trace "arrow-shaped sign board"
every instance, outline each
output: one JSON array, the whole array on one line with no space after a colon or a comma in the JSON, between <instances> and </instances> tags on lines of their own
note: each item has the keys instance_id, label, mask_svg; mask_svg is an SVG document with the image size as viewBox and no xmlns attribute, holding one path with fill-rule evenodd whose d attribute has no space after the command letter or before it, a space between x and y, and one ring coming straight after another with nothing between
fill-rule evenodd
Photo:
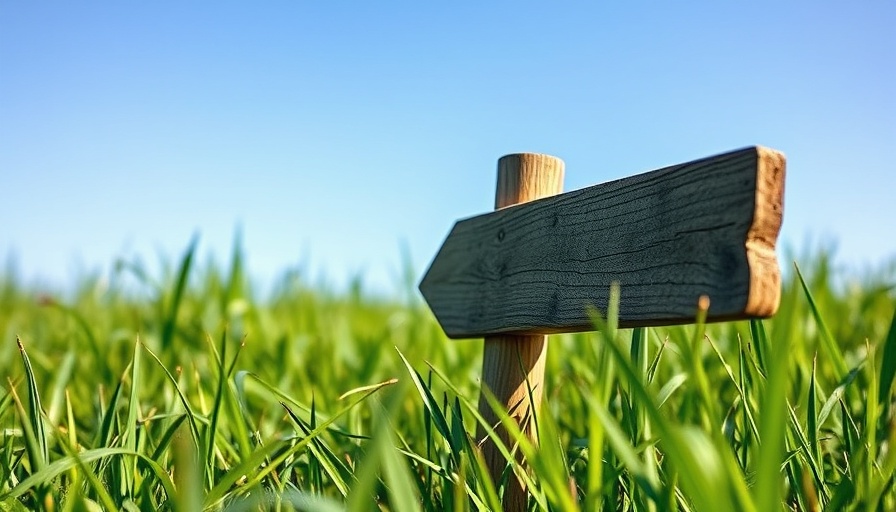
<instances>
[{"instance_id":1,"label":"arrow-shaped sign board","mask_svg":"<svg viewBox=\"0 0 896 512\"><path fill-rule=\"evenodd\" d=\"M592 330L587 307L606 311L611 283L620 285L619 324L623 327L693 323L699 297L709 296L708 322L772 316L780 299L780 275L774 249L782 221L785 159L782 153L762 147L749 148L666 168L503 209L456 222L419 286L422 293L449 338L466 338L505 333L538 334Z\"/></svg>"}]
</instances>

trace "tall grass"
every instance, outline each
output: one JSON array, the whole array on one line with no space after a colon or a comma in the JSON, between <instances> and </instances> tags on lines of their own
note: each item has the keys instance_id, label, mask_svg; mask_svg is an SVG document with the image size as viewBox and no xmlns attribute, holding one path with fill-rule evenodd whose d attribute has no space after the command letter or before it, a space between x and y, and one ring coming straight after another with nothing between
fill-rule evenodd
<instances>
[{"instance_id":1,"label":"tall grass","mask_svg":"<svg viewBox=\"0 0 896 512\"><path fill-rule=\"evenodd\" d=\"M830 259L822 253L786 280L780 312L772 320L705 325L698 309L692 326L617 330L613 312L594 312L595 333L552 336L547 363L544 404L537 418L539 443L522 438L501 449L509 462L502 480L491 482L478 450L477 428L492 434L477 410L481 341L447 341L425 308L416 300L392 303L355 293L332 294L307 286L298 274L286 274L269 297L258 298L245 274L238 246L227 269L194 263L195 240L178 262L161 276L150 276L136 264L122 264L109 282L88 276L67 296L46 296L6 275L0 278L0 364L7 378L0 399L0 510L458 510L498 510L508 478L522 478L530 491L531 510L896 510L896 432L893 383L896 372L896 274L890 269L852 283L831 269ZM516 451L523 453L525 466L517 464Z\"/></svg>"}]
</instances>

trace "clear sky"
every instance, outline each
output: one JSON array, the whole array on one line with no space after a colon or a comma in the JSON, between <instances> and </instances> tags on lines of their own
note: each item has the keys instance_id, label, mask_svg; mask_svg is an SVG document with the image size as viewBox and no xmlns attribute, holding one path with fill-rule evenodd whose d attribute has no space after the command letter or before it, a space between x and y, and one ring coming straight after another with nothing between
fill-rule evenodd
<instances>
[{"instance_id":1,"label":"clear sky","mask_svg":"<svg viewBox=\"0 0 896 512\"><path fill-rule=\"evenodd\" d=\"M200 262L212 254L226 262L236 226L241 226L250 272L264 281L298 266L312 282L323 276L336 287L360 273L372 289L390 289L402 271L402 245L407 248L417 273L423 272L455 219L489 211L493 205L496 160L503 154L523 151L550 153L565 159L567 190L755 144L773 147L789 156L782 246L801 251L824 240L837 242L838 261L855 266L875 265L896 253L896 2L389 2L23 2L0 0L0 259L14 256L25 279L65 285L87 270L108 271L116 257L179 258L194 232L200 233Z\"/></svg>"}]
</instances>

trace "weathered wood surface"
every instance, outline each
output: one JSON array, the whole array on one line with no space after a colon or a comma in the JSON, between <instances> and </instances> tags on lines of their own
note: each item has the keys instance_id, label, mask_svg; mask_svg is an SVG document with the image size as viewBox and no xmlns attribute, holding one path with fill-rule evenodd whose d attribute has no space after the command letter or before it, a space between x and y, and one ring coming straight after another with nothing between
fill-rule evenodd
<instances>
[{"instance_id":1,"label":"weathered wood surface","mask_svg":"<svg viewBox=\"0 0 896 512\"><path fill-rule=\"evenodd\" d=\"M751 147L511 207L457 222L422 280L420 290L449 337L464 338L503 333L534 334L591 330L587 306L606 310L611 282L621 286L620 326L625 327L686 323L694 321L698 297L706 294L711 300L708 322L772 316L780 299L780 275L774 250L782 219L785 164L784 155L768 148Z\"/></svg>"}]
</instances>

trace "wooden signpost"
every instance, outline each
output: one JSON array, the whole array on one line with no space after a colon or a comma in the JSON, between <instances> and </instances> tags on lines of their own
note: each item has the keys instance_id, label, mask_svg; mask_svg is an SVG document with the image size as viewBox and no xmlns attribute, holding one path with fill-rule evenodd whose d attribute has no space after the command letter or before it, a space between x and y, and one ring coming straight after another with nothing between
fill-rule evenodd
<instances>
[{"instance_id":1,"label":"wooden signpost","mask_svg":"<svg viewBox=\"0 0 896 512\"><path fill-rule=\"evenodd\" d=\"M482 381L531 435L526 419L539 404L543 379L546 334L592 330L587 308L607 309L611 283L620 283L619 326L624 327L668 325L693 322L700 296L710 297L707 322L769 317L777 310L780 296L780 276L774 248L782 221L785 159L782 153L762 147L751 147L562 194L563 162L547 155L527 154L508 155L499 159L496 211L456 222L418 288L449 338L485 337ZM526 493L513 478L505 493L505 510L521 510L525 505ZM500 474L507 462L487 443L482 450L494 478ZM480 410L492 422L496 417L481 399ZM530 403L526 382L535 390Z\"/></svg>"}]
</instances>

